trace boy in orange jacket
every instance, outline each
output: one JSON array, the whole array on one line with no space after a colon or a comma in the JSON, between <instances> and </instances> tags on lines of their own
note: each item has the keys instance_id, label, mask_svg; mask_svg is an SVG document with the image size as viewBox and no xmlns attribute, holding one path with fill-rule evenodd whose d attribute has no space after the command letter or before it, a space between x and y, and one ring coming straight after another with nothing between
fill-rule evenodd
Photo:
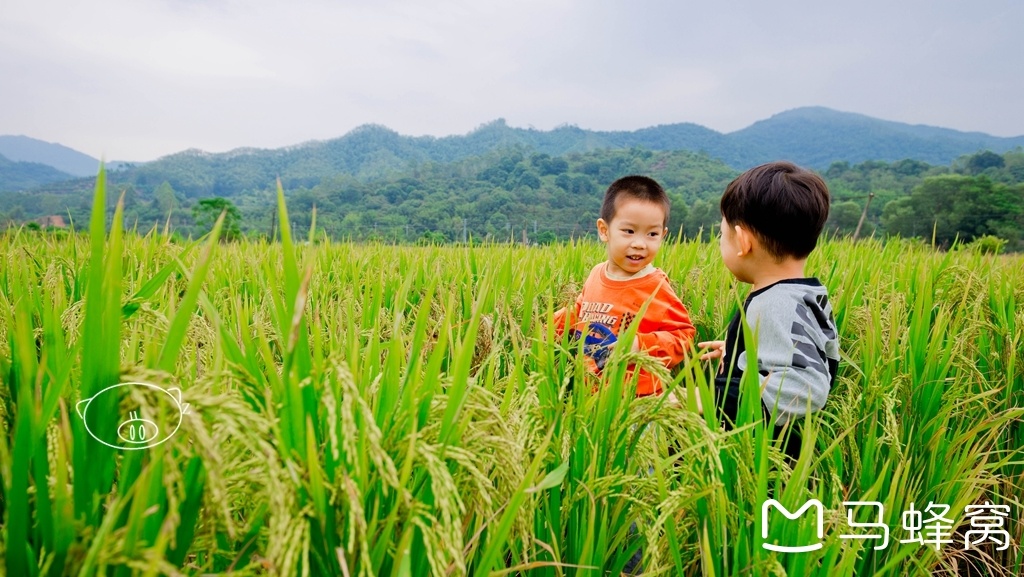
<instances>
[{"instance_id":1,"label":"boy in orange jacket","mask_svg":"<svg viewBox=\"0 0 1024 577\"><path fill-rule=\"evenodd\" d=\"M670 369L685 358L696 333L686 308L672 289L664 272L651 265L668 231L670 202L662 187L653 179L642 176L627 176L614 181L606 192L597 225L599 237L606 244L607 259L592 269L573 307L561 309L554 314L554 327L560 335L568 325L581 336L604 333L603 346L588 347L593 362L591 368L597 373L601 368L609 346L624 346L616 339L633 321L646 301L654 295L639 324L635 338L629 345L631 351L643 351L659 360ZM639 369L636 396L644 396L662 393L662 383L650 372ZM629 366L630 378L635 369Z\"/></svg>"}]
</instances>

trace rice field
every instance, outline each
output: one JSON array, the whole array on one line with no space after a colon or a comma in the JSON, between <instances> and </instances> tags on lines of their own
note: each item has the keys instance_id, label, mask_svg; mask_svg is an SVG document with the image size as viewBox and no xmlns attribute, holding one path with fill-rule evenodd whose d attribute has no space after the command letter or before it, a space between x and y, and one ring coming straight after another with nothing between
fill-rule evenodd
<instances>
[{"instance_id":1,"label":"rice field","mask_svg":"<svg viewBox=\"0 0 1024 577\"><path fill-rule=\"evenodd\" d=\"M710 366L694 360L666 376L686 407L659 398L634 399L623 379L627 362L650 363L640 355L616 352L593 388L573 344L555 338L545 322L554 310L570 302L604 247L588 240L548 247L509 245L423 247L300 241L314 232L289 230L283 192L279 192L280 242L218 243L218 231L191 244L174 244L163 231L123 232L120 207L108 223L102 174L88 233L66 235L9 231L0 238L4 262L0 271L0 475L0 555L6 575L278 575L287 576L538 575L736 575L1024 575L1024 257L935 250L911 241L827 241L813 254L808 268L829 288L841 339L840 375L824 411L804 425L804 453L788 463L748 408L736 430L724 432L713 416L696 413L696 396L711 407ZM668 273L698 329L698 340L719 339L744 293L721 263L716 243L677 242L664 247L655 263ZM793 513L814 500L821 504L821 536L812 506L793 519L764 504L771 498ZM817 545L808 552L780 552L764 546ZM745 398L757 399L756 381L747 383Z\"/></svg>"}]
</instances>

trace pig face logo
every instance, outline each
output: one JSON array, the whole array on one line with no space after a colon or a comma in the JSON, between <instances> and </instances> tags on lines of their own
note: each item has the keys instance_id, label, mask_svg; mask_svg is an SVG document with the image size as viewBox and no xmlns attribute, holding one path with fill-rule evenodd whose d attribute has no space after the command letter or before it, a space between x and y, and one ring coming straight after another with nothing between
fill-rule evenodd
<instances>
[{"instance_id":1,"label":"pig face logo","mask_svg":"<svg viewBox=\"0 0 1024 577\"><path fill-rule=\"evenodd\" d=\"M95 440L111 448L122 450L134 450L151 448L168 440L180 428L183 416L189 412L189 403L183 403L180 388L165 389L153 384L141 382L124 382L107 387L94 395L77 403L76 410L83 420L87 431Z\"/></svg>"}]
</instances>

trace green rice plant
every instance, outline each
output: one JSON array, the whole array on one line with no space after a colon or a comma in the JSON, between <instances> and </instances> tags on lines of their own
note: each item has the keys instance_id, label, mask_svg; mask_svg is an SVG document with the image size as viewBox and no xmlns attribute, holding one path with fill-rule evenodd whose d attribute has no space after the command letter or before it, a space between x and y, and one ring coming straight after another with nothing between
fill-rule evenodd
<instances>
[{"instance_id":1,"label":"green rice plant","mask_svg":"<svg viewBox=\"0 0 1024 577\"><path fill-rule=\"evenodd\" d=\"M624 370L630 362L665 371L643 355L615 352L600 378L588 374L577 347L550 330L551 314L572 301L589 269L604 258L603 246L585 239L542 248L497 244L405 247L320 240L311 222L307 244L294 241L283 190L277 190L281 238L219 245L216 234L184 245L169 243L167 233L123 234L119 207L107 223L106 185L100 175L88 235L0 235L4 266L0 267L0 475L0 557L8 575L609 575L627 569L650 575L1018 575L1024 534L1024 377L1021 369L1024 279L1020 256L949 252L897 241L824 241L808 265L830 290L843 354L838 381L824 410L803 423L803 451L796 463L787 461L761 423L756 378L744 382L744 413L735 430L724 431L710 409L699 416L696 402L713 407L713 367L693 357L664 378L683 406L658 398L634 399ZM122 451L100 445L89 434L74 405L115 383L129 380L179 387L192 409L170 441L145 451ZM691 314L701 341L718 338L747 293L722 266L717 246L675 240L657 256ZM931 503L950 505L952 543L940 548L904 542L903 512ZM963 510L987 502L1010 507L1007 549L989 541L967 552L961 544L972 527ZM844 501L878 501L891 538L887 548L847 538L851 510L857 523L878 521L872 510L844 505ZM818 540L815 519L771 517L766 538L762 510L771 497L793 512L812 498L822 502L824 536ZM805 554L770 551L763 544L820 542L822 548ZM107 398L104 414L116 415L139 395Z\"/></svg>"},{"instance_id":2,"label":"green rice plant","mask_svg":"<svg viewBox=\"0 0 1024 577\"><path fill-rule=\"evenodd\" d=\"M121 339L122 321L136 310L122 304L122 203L116 205L109 238L105 238L105 181L101 170L97 183L89 244L87 282L55 286L48 270L19 269L20 278L7 278L4 295L10 357L2 366L7 386L5 426L13 420L14 435L3 442L5 565L9 575L65 574L68 564L87 574L107 564L111 550L108 538L123 534L113 555L136 557L139 540L155 547L144 553L162 555L169 543L161 537L160 511L178 519L180 509L168 514L165 491L168 478L162 466L167 448L156 448L151 460L135 452L124 456L93 438L111 438L118 424L113 418L95 421L95 431L87 432L83 420L69 417L68 405L80 399L94 398L89 410L117 416L121 400L115 394L96 396L98 392L122 380ZM66 334L63 320L69 296L80 296L85 285L80 334ZM189 300L197 295L209 255L207 251L176 320L191 315ZM165 356L174 358L185 325L176 321L164 346ZM176 487L197 499L203 487L194 483ZM134 297L144 299L155 287L151 284ZM196 477L198 462L189 463L190 477ZM209 247L216 241L216 226ZM167 276L167 269L156 276Z\"/></svg>"}]
</instances>

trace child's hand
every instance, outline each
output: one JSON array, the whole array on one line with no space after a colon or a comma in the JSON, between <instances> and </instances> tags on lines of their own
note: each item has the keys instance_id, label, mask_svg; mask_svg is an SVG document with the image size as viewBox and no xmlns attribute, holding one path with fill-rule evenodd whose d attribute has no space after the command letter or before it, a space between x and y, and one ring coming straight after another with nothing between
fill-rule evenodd
<instances>
[{"instance_id":1,"label":"child's hand","mask_svg":"<svg viewBox=\"0 0 1024 577\"><path fill-rule=\"evenodd\" d=\"M700 359L701 360L721 359L724 355L725 349L725 340L718 340L716 341L711 341L701 342L697 344L698 348L703 349L711 349L701 354Z\"/></svg>"},{"instance_id":2,"label":"child's hand","mask_svg":"<svg viewBox=\"0 0 1024 577\"><path fill-rule=\"evenodd\" d=\"M698 348L703 349L711 349L701 354L700 360L722 359L725 353L725 341L721 340L716 341L711 341L701 342L697 344ZM717 372L722 373L724 369L724 365L720 363Z\"/></svg>"}]
</instances>

